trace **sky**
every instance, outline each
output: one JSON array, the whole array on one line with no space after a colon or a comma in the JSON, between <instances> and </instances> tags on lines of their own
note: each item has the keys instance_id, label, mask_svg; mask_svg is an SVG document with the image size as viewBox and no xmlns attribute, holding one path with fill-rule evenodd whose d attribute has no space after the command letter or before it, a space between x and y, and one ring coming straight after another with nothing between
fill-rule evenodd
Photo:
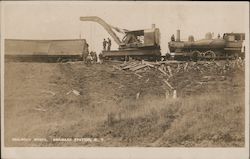
<instances>
[{"instance_id":1,"label":"sky","mask_svg":"<svg viewBox=\"0 0 250 159\"><path fill-rule=\"evenodd\" d=\"M181 40L187 39L189 35L193 35L195 40L203 38L207 32L213 32L216 37L218 33L222 34L226 32L242 32L247 33L249 28L249 13L248 2L173 2L159 2L139 1L116 2L112 1L106 2L101 1L97 2L77 1L28 1L21 2L15 1L10 2L4 1L1 8L2 12L1 25L2 23L2 34L4 34L4 38L19 39L79 39L80 37L86 39L90 47L90 51L100 52L102 49L102 44L103 38L111 37L99 24L92 22L83 22L79 20L80 16L98 16L113 26L130 30L146 29L151 27L152 24L156 24L156 27L160 29L161 37L161 46L163 54L168 52L168 43L172 34L176 34L177 29L181 29ZM112 50L118 48L113 39ZM117 34L121 37L123 35Z\"/></svg>"}]
</instances>

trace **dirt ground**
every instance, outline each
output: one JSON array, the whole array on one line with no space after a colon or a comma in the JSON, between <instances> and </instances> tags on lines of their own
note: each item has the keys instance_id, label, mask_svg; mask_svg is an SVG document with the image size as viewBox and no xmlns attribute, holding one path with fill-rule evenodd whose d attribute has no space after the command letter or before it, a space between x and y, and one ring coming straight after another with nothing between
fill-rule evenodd
<instances>
[{"instance_id":1,"label":"dirt ground","mask_svg":"<svg viewBox=\"0 0 250 159\"><path fill-rule=\"evenodd\" d=\"M211 70L202 70L202 64L198 70L190 66L195 64L189 63L190 69L186 71L181 71L168 81L177 89L177 98L173 99L171 94L166 97L167 87L162 81L164 77L160 71L149 69L138 73L143 77L138 77L134 72L115 69L113 65L120 65L117 63L95 64L88 66L81 62L59 63L25 63L11 62L5 63L5 92L4 106L5 146L133 146L176 147L225 147L244 146L244 115L245 111L244 98L244 68L235 67L225 70L225 61L220 61L217 66ZM24 140L31 139L31 141Z\"/></svg>"}]
</instances>

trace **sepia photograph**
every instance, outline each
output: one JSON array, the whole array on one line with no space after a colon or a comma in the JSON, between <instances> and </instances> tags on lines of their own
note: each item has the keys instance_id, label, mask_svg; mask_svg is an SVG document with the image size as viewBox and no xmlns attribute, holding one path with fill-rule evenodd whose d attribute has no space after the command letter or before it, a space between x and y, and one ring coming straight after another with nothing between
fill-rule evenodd
<instances>
[{"instance_id":1,"label":"sepia photograph","mask_svg":"<svg viewBox=\"0 0 250 159\"><path fill-rule=\"evenodd\" d=\"M143 148L147 149L158 148L162 151L168 151L172 148L178 150L184 148L192 149L201 148L211 149L222 148L225 156L227 150L234 149L243 152L241 158L249 157L249 106L249 2L140 2L136 1L128 2L54 1L3 1L1 5L1 92L2 146L7 149L16 148L83 148L95 149L97 154L99 148L132 150L128 148ZM172 151L178 156L178 151ZM139 156L143 156L142 150ZM214 154L208 153L210 157Z\"/></svg>"}]
</instances>

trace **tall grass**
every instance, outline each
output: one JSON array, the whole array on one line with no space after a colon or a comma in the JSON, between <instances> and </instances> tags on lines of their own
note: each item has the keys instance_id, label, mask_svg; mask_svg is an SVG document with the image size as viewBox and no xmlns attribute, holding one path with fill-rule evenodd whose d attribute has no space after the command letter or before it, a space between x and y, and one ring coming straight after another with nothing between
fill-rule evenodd
<instances>
[{"instance_id":1,"label":"tall grass","mask_svg":"<svg viewBox=\"0 0 250 159\"><path fill-rule=\"evenodd\" d=\"M130 146L138 145L142 146L205 146L203 147L212 146L244 146L244 98L241 94L233 95L229 93L220 94L216 93L210 93L206 94L176 99L163 99L159 97L152 96L143 98L138 101L131 101L124 103L119 109L113 108L112 111L115 114L122 114L120 118L111 126L105 126L104 132L110 132L111 137L120 137Z\"/></svg>"}]
</instances>

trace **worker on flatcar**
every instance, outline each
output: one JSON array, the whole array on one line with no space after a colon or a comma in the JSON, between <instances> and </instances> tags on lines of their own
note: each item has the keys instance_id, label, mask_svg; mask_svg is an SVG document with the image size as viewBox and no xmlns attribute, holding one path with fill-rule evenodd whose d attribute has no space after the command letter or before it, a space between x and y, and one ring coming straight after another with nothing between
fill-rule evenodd
<instances>
[{"instance_id":1,"label":"worker on flatcar","mask_svg":"<svg viewBox=\"0 0 250 159\"><path fill-rule=\"evenodd\" d=\"M108 51L110 51L111 47L111 41L108 37Z\"/></svg>"},{"instance_id":2,"label":"worker on flatcar","mask_svg":"<svg viewBox=\"0 0 250 159\"><path fill-rule=\"evenodd\" d=\"M217 37L218 37L219 40L220 38L220 34L219 33Z\"/></svg>"},{"instance_id":3,"label":"worker on flatcar","mask_svg":"<svg viewBox=\"0 0 250 159\"><path fill-rule=\"evenodd\" d=\"M106 50L106 46L108 42L107 42L105 38L103 41L103 50Z\"/></svg>"}]
</instances>

